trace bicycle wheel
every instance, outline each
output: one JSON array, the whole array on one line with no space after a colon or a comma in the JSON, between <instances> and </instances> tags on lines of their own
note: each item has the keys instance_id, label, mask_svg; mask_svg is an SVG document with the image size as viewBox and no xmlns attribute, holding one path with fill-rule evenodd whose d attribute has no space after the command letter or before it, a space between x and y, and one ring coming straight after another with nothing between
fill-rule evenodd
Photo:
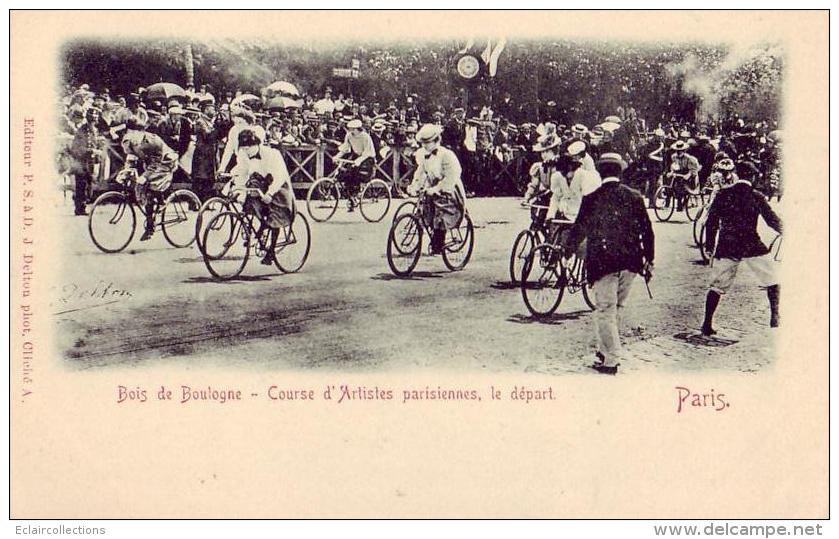
<instances>
[{"instance_id":1,"label":"bicycle wheel","mask_svg":"<svg viewBox=\"0 0 839 539\"><path fill-rule=\"evenodd\" d=\"M205 224L208 224L213 217L221 212L230 210L230 202L225 198L216 196L208 199L204 202L198 212L195 227L195 240L199 250L203 249L202 245L203 237L203 228Z\"/></svg>"},{"instance_id":2,"label":"bicycle wheel","mask_svg":"<svg viewBox=\"0 0 839 539\"><path fill-rule=\"evenodd\" d=\"M700 229L704 226L704 222L706 214L706 210L705 205L698 210L695 221L693 219L692 231L694 242L696 246L701 248L702 244L700 237Z\"/></svg>"},{"instance_id":3,"label":"bicycle wheel","mask_svg":"<svg viewBox=\"0 0 839 539\"><path fill-rule=\"evenodd\" d=\"M703 206L702 196L698 194L688 194L686 198L685 209L686 215L690 221L695 222L699 216L700 213Z\"/></svg>"},{"instance_id":4,"label":"bicycle wheel","mask_svg":"<svg viewBox=\"0 0 839 539\"><path fill-rule=\"evenodd\" d=\"M699 236L699 249L702 259L705 264L709 263L713 255L707 251L705 246L706 228L704 223L700 226Z\"/></svg>"},{"instance_id":5,"label":"bicycle wheel","mask_svg":"<svg viewBox=\"0 0 839 539\"><path fill-rule=\"evenodd\" d=\"M367 183L361 193L359 199L360 212L365 219L370 222L378 222L382 220L388 211L391 204L391 195L389 187L383 180L375 179Z\"/></svg>"},{"instance_id":6,"label":"bicycle wheel","mask_svg":"<svg viewBox=\"0 0 839 539\"><path fill-rule=\"evenodd\" d=\"M553 245L543 244L534 248L526 260L521 278L520 287L525 305L531 314L538 317L551 315L558 307L564 294L565 284L560 253Z\"/></svg>"},{"instance_id":7,"label":"bicycle wheel","mask_svg":"<svg viewBox=\"0 0 839 539\"><path fill-rule=\"evenodd\" d=\"M307 220L302 213L297 212L291 225L280 229L277 243L274 252L274 261L278 269L286 273L294 273L300 270L306 262L310 251L311 241L310 228Z\"/></svg>"},{"instance_id":8,"label":"bicycle wheel","mask_svg":"<svg viewBox=\"0 0 839 539\"><path fill-rule=\"evenodd\" d=\"M447 268L452 271L458 271L463 269L470 260L474 245L474 228L471 219L468 214L465 214L458 227L451 229L447 234L447 239L442 254L443 261Z\"/></svg>"},{"instance_id":9,"label":"bicycle wheel","mask_svg":"<svg viewBox=\"0 0 839 539\"><path fill-rule=\"evenodd\" d=\"M595 304L590 297L589 292L590 288L588 283L585 262L582 262L579 269L579 275L577 276L577 280L584 300L586 304L590 310L595 310Z\"/></svg>"},{"instance_id":10,"label":"bicycle wheel","mask_svg":"<svg viewBox=\"0 0 839 539\"><path fill-rule=\"evenodd\" d=\"M114 191L101 194L91 207L88 223L89 234L95 246L105 253L114 253L122 251L130 242L136 230L136 214L133 205L125 194Z\"/></svg>"},{"instance_id":11,"label":"bicycle wheel","mask_svg":"<svg viewBox=\"0 0 839 539\"><path fill-rule=\"evenodd\" d=\"M524 265L528 256L535 245L535 236L533 232L529 230L523 230L517 236L513 244L509 264L509 272L511 283L515 285L519 284Z\"/></svg>"},{"instance_id":12,"label":"bicycle wheel","mask_svg":"<svg viewBox=\"0 0 839 539\"><path fill-rule=\"evenodd\" d=\"M179 189L168 196L164 202L161 213L161 224L164 237L173 247L182 248L190 246L195 239L195 232L199 213L202 205L199 198L192 191L185 189Z\"/></svg>"},{"instance_id":13,"label":"bicycle wheel","mask_svg":"<svg viewBox=\"0 0 839 539\"><path fill-rule=\"evenodd\" d=\"M395 223L398 218L404 214L411 214L415 211L416 205L415 201L406 201L399 205L394 213L392 223Z\"/></svg>"},{"instance_id":14,"label":"bicycle wheel","mask_svg":"<svg viewBox=\"0 0 839 539\"><path fill-rule=\"evenodd\" d=\"M411 214L404 214L392 226L389 233L386 253L389 266L393 273L398 276L405 276L411 273L418 263L421 254L422 236L422 226L418 218Z\"/></svg>"},{"instance_id":15,"label":"bicycle wheel","mask_svg":"<svg viewBox=\"0 0 839 539\"><path fill-rule=\"evenodd\" d=\"M668 221L672 216L674 209L675 199L672 193L672 189L668 186L661 186L656 190L654 198L654 212L658 220L664 222Z\"/></svg>"},{"instance_id":16,"label":"bicycle wheel","mask_svg":"<svg viewBox=\"0 0 839 539\"><path fill-rule=\"evenodd\" d=\"M331 178L321 178L314 183L310 188L307 194L307 211L314 221L321 222L325 222L333 216L338 206L340 195L336 181Z\"/></svg>"},{"instance_id":17,"label":"bicycle wheel","mask_svg":"<svg viewBox=\"0 0 839 539\"><path fill-rule=\"evenodd\" d=\"M240 275L246 265L250 251L250 230L242 218L235 212L226 211L215 216L204 229L202 257L207 268L211 275L222 280L232 279Z\"/></svg>"}]
</instances>

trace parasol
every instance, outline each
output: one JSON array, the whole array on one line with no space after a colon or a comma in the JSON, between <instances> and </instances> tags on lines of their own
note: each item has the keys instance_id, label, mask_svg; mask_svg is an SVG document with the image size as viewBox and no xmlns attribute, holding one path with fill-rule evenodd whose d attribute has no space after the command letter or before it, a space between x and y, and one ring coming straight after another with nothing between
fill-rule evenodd
<instances>
[{"instance_id":1,"label":"parasol","mask_svg":"<svg viewBox=\"0 0 839 539\"><path fill-rule=\"evenodd\" d=\"M279 96L269 99L265 105L265 108L269 110L280 109L297 108L301 108L301 103L297 100L292 99L287 97Z\"/></svg>"},{"instance_id":2,"label":"parasol","mask_svg":"<svg viewBox=\"0 0 839 539\"><path fill-rule=\"evenodd\" d=\"M269 92L276 94L292 96L299 97L300 95L299 90L292 84L286 81L276 81L265 88L266 93Z\"/></svg>"},{"instance_id":3,"label":"parasol","mask_svg":"<svg viewBox=\"0 0 839 539\"><path fill-rule=\"evenodd\" d=\"M244 104L251 106L251 104L256 103L261 103L262 99L258 96L251 94L246 93L241 95L234 98L231 102L231 106L234 106Z\"/></svg>"},{"instance_id":4,"label":"parasol","mask_svg":"<svg viewBox=\"0 0 839 539\"><path fill-rule=\"evenodd\" d=\"M186 98L185 90L177 84L165 82L153 84L147 88L147 97L150 99L160 99L167 100L173 98Z\"/></svg>"}]
</instances>

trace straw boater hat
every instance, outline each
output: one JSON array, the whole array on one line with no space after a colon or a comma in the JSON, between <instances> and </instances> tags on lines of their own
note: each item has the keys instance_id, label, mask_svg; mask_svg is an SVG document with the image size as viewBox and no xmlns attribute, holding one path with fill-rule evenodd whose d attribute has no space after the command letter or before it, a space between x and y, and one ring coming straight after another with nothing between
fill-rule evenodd
<instances>
[{"instance_id":1,"label":"straw boater hat","mask_svg":"<svg viewBox=\"0 0 839 539\"><path fill-rule=\"evenodd\" d=\"M585 125L581 124L576 124L572 126L571 131L576 134L581 135L588 133L588 129Z\"/></svg>"},{"instance_id":2,"label":"straw boater hat","mask_svg":"<svg viewBox=\"0 0 839 539\"><path fill-rule=\"evenodd\" d=\"M416 137L417 142L422 143L431 141L441 136L441 130L440 126L433 124L426 124L417 132Z\"/></svg>"},{"instance_id":3,"label":"straw boater hat","mask_svg":"<svg viewBox=\"0 0 839 539\"><path fill-rule=\"evenodd\" d=\"M609 115L611 116L607 116L604 120L604 123L615 123L619 124L621 123L621 119L617 116L613 115Z\"/></svg>"},{"instance_id":4,"label":"straw boater hat","mask_svg":"<svg viewBox=\"0 0 839 539\"><path fill-rule=\"evenodd\" d=\"M347 122L346 127L349 129L361 129L363 124L362 124L361 120L357 119L352 119Z\"/></svg>"},{"instance_id":5,"label":"straw boater hat","mask_svg":"<svg viewBox=\"0 0 839 539\"><path fill-rule=\"evenodd\" d=\"M568 156L581 156L586 153L587 146L585 142L577 140L568 145L566 152Z\"/></svg>"},{"instance_id":6,"label":"straw boater hat","mask_svg":"<svg viewBox=\"0 0 839 539\"><path fill-rule=\"evenodd\" d=\"M538 139L536 144L533 147L533 151L538 152L546 151L555 148L560 145L560 140L556 135L552 134L548 134Z\"/></svg>"},{"instance_id":7,"label":"straw boater hat","mask_svg":"<svg viewBox=\"0 0 839 539\"><path fill-rule=\"evenodd\" d=\"M627 163L623 159L621 155L617 153L604 153L598 161L598 165L609 164L616 164L620 166L621 172L625 171L627 167Z\"/></svg>"},{"instance_id":8,"label":"straw boater hat","mask_svg":"<svg viewBox=\"0 0 839 539\"><path fill-rule=\"evenodd\" d=\"M674 151L683 151L687 150L690 146L684 141L680 140L673 143L670 147L670 149Z\"/></svg>"}]
</instances>

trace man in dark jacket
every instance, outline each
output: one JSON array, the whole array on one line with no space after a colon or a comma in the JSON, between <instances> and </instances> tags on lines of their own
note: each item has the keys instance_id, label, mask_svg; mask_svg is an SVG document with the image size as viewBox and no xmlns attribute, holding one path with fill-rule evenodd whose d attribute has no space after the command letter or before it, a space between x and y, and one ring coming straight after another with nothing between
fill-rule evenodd
<instances>
[{"instance_id":1,"label":"man in dark jacket","mask_svg":"<svg viewBox=\"0 0 839 539\"><path fill-rule=\"evenodd\" d=\"M740 162L737 166L738 180L733 185L718 192L709 210L706 226L706 250L714 253L712 282L706 298L705 315L702 331L703 335L714 335L713 316L721 297L731 286L741 263L747 264L755 274L762 286L766 288L771 310L770 327L778 327L779 284L773 276L772 261L766 256L769 252L757 233L758 215L774 230L781 234L781 221L769 205L765 197L753 188L752 181L759 173L752 163Z\"/></svg>"},{"instance_id":2,"label":"man in dark jacket","mask_svg":"<svg viewBox=\"0 0 839 539\"><path fill-rule=\"evenodd\" d=\"M598 163L598 169L602 178L602 185L590 195L584 196L577 219L565 242L566 253L573 253L583 238L587 238L586 268L588 282L594 294L596 306L596 331L600 361L591 366L600 373L613 374L617 372L621 350L619 331L622 312L635 274L643 274L647 279L651 278L654 256L654 236L651 223L647 214L642 196L635 190L620 184L620 178L627 165L619 154L608 153L602 155Z\"/></svg>"}]
</instances>

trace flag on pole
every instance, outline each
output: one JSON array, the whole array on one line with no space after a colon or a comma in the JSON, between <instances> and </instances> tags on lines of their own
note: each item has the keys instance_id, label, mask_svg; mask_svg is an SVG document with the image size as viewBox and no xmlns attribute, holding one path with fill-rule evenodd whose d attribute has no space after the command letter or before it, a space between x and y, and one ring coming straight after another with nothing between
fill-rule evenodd
<instances>
[{"instance_id":1,"label":"flag on pole","mask_svg":"<svg viewBox=\"0 0 839 539\"><path fill-rule=\"evenodd\" d=\"M506 43L506 38L501 38L497 43L489 56L488 65L488 69L490 77L494 77L496 74L499 56L505 47Z\"/></svg>"},{"instance_id":2,"label":"flag on pole","mask_svg":"<svg viewBox=\"0 0 839 539\"><path fill-rule=\"evenodd\" d=\"M491 40L489 39L488 38L486 47L484 50L481 55L481 59L483 60L485 64L489 64L492 51Z\"/></svg>"}]
</instances>

